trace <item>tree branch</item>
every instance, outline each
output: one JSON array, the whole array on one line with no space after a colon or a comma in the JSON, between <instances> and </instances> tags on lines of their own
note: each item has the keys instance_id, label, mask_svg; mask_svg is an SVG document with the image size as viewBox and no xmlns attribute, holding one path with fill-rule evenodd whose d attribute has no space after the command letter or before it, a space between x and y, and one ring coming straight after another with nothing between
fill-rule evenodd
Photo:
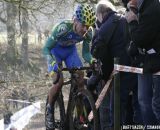
<instances>
[{"instance_id":1,"label":"tree branch","mask_svg":"<svg viewBox=\"0 0 160 130\"><path fill-rule=\"evenodd\" d=\"M6 24L7 21L1 17L0 16L0 21L5 24Z\"/></svg>"}]
</instances>

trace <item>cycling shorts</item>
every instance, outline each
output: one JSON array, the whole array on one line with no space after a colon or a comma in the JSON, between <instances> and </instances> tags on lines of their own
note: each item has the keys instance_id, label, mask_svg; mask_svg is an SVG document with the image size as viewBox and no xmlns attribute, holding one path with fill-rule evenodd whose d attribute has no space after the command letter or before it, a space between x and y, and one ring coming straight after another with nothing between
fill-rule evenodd
<instances>
[{"instance_id":1,"label":"cycling shorts","mask_svg":"<svg viewBox=\"0 0 160 130\"><path fill-rule=\"evenodd\" d=\"M62 61L64 61L66 65L67 68L81 67L83 66L77 51L77 49L75 45L68 46L66 47L67 46L64 47L58 44L51 50L51 54L55 56L57 64L58 63L62 63Z\"/></svg>"}]
</instances>

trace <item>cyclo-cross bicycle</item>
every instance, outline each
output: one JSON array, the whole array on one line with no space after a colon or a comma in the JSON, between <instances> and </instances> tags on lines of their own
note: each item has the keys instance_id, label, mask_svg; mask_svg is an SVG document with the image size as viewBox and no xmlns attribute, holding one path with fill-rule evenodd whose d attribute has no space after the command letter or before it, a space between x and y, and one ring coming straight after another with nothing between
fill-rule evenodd
<instances>
[{"instance_id":1,"label":"cyclo-cross bicycle","mask_svg":"<svg viewBox=\"0 0 160 130\"><path fill-rule=\"evenodd\" d=\"M63 83L63 85L69 85L70 83L70 90L67 108L65 112L65 109L62 90L60 91L58 96L54 105L52 105L54 122L55 126L55 129L52 130L98 130L98 121L97 112L95 107L95 103L93 98L89 90L87 90L85 84L84 87L78 88L77 84L78 82L78 74L74 72L76 72L78 70L86 70L91 68L89 67L81 67L79 68L74 68L70 69L66 68L63 68L62 71L69 71L71 75L70 80ZM93 116L94 118L90 121L88 118L88 116L91 111L93 112ZM58 81L60 76L59 75L56 81L57 83ZM47 105L48 103L48 97L46 103ZM46 128L46 130L51 130L47 128ZM45 118L46 116L46 111L45 113Z\"/></svg>"}]
</instances>

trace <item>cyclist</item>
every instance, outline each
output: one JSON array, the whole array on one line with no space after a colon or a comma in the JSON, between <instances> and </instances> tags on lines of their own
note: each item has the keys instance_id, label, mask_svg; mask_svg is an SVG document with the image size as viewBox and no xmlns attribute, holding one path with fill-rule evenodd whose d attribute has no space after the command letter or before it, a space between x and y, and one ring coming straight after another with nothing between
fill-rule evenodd
<instances>
[{"instance_id":1,"label":"cyclist","mask_svg":"<svg viewBox=\"0 0 160 130\"><path fill-rule=\"evenodd\" d=\"M90 53L89 44L92 38L92 31L91 26L94 25L96 19L94 10L93 9L90 5L85 4L82 4L78 5L75 11L75 13L72 20L65 20L58 24L54 27L50 37L48 39L43 49L43 52L46 58L47 58L48 68L49 75L53 78L57 76L57 72L59 72L61 68L62 61L64 61L68 69L69 68L78 67L82 67L82 63L78 55L77 50L75 44L80 42L83 41L82 54L83 57L86 62L91 63L92 59L92 57ZM63 82L63 77L61 73L59 82L55 84L54 83L49 92L49 102L47 106L47 116L46 123L47 127L51 129L55 127L54 124L52 115L52 111L51 104L53 105L58 95L58 93L61 89ZM83 72L79 71L78 70L79 78L79 82L78 86L81 86L83 83Z\"/></svg>"}]
</instances>

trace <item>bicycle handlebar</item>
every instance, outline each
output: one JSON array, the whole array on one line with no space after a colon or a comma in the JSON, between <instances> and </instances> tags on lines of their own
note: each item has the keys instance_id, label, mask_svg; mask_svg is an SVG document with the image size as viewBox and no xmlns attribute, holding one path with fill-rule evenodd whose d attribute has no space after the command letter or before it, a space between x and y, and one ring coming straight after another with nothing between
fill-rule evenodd
<instances>
[{"instance_id":1,"label":"bicycle handlebar","mask_svg":"<svg viewBox=\"0 0 160 130\"><path fill-rule=\"evenodd\" d=\"M96 70L95 63L96 64L100 63L98 61L93 63L95 64L93 66L90 66L81 67L69 68L63 68L58 72L57 73L57 78L56 79L53 83L53 84L57 84L60 78L60 73L63 71L70 71L68 72L72 73L78 70L90 70L88 69ZM49 74L46 74L46 76L49 76Z\"/></svg>"},{"instance_id":2,"label":"bicycle handlebar","mask_svg":"<svg viewBox=\"0 0 160 130\"><path fill-rule=\"evenodd\" d=\"M60 78L60 73L63 71L68 71L72 73L75 71L80 70L87 70L92 68L88 66L84 67L80 67L70 68L62 68L60 72L57 73L57 78L56 79L53 83L53 84L57 84Z\"/></svg>"}]
</instances>

